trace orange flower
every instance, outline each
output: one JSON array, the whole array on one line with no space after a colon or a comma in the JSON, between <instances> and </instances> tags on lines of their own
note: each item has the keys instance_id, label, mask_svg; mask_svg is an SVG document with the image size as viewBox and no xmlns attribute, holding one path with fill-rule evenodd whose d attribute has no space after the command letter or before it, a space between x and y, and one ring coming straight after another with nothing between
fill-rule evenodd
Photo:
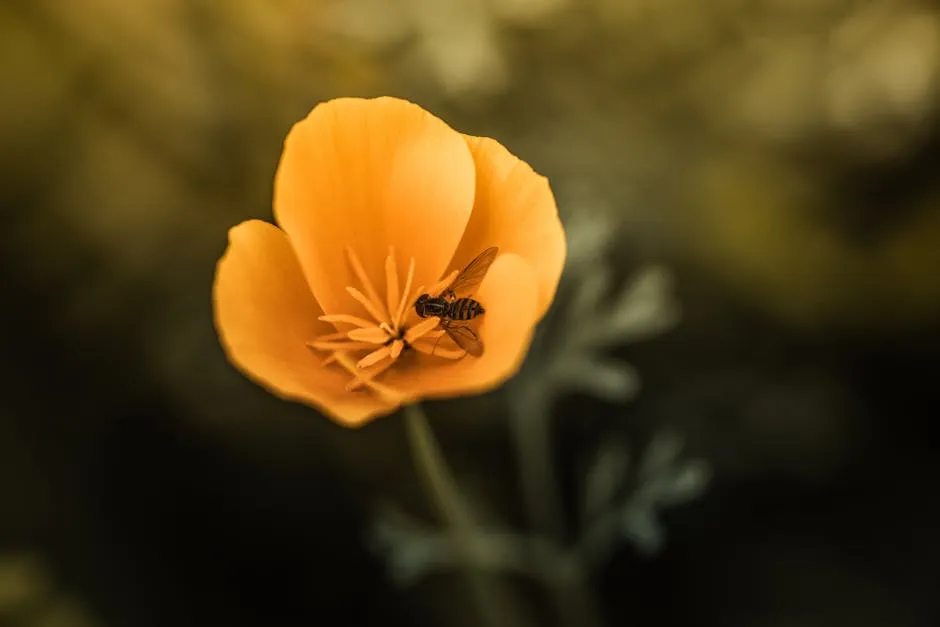
<instances>
[{"instance_id":1,"label":"orange flower","mask_svg":"<svg viewBox=\"0 0 940 627\"><path fill-rule=\"evenodd\" d=\"M535 327L553 300L566 255L564 235L548 182L494 140L462 135L413 103L391 98L365 99L343 98L320 104L288 133L275 181L274 210L279 227L255 219L230 229L228 249L218 263L214 287L215 323L228 358L248 376L277 395L314 406L346 426L357 426L422 398L476 394L495 387L518 371ZM490 245L500 251L474 296L485 308L475 327L485 347L481 357L466 356L440 329L438 317L419 318L413 305L419 294L441 290L452 275Z\"/></svg>"}]
</instances>

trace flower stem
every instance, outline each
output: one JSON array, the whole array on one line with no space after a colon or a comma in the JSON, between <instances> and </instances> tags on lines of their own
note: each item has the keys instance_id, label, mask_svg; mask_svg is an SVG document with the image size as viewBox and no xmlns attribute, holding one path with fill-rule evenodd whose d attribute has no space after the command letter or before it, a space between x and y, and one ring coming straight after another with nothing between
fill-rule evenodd
<instances>
[{"instance_id":1,"label":"flower stem","mask_svg":"<svg viewBox=\"0 0 940 627\"><path fill-rule=\"evenodd\" d=\"M462 497L452 473L430 428L424 411L418 404L404 407L406 429L416 468L451 538L480 614L480 625L488 627L503 627L523 625L517 608L508 603L505 596L488 575L480 569L472 542L474 531L474 522L467 504Z\"/></svg>"},{"instance_id":2,"label":"flower stem","mask_svg":"<svg viewBox=\"0 0 940 627\"><path fill-rule=\"evenodd\" d=\"M519 392L512 414L512 428L519 461L520 480L529 522L533 531L559 543L564 541L565 527L562 509L557 490L557 484L551 448L551 429L548 409L537 394L529 394L524 386Z\"/></svg>"},{"instance_id":3,"label":"flower stem","mask_svg":"<svg viewBox=\"0 0 940 627\"><path fill-rule=\"evenodd\" d=\"M559 493L551 439L550 408L541 392L522 387L512 401L512 424L524 500L531 525L535 533L542 536L545 542L555 546L564 546L566 540L564 514ZM587 566L576 551L564 552L565 559L543 564L549 573L547 579L561 624L576 624L582 627L598 627L603 624L601 612L592 590ZM533 561L541 562L534 554Z\"/></svg>"}]
</instances>

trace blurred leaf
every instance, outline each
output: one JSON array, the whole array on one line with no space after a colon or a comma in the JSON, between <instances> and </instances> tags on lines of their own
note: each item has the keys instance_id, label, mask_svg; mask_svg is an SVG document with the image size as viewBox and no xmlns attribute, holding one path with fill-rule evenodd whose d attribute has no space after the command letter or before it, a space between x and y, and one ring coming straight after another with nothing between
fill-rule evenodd
<instances>
[{"instance_id":1,"label":"blurred leaf","mask_svg":"<svg viewBox=\"0 0 940 627\"><path fill-rule=\"evenodd\" d=\"M608 298L614 282L614 271L607 258L616 228L612 219L602 214L593 214L591 219L574 213L568 218L567 235L571 247L555 303L549 313L547 324L540 325L524 366L514 383L519 390L515 394L526 399L539 395L546 406L561 391L583 391L610 403L622 403L636 396L640 386L639 374L629 364L606 357L603 353L606 349L659 333L676 323L677 309L671 298L671 278L665 267L653 266L641 269L612 301ZM521 410L529 414L532 409L524 405Z\"/></svg>"},{"instance_id":2,"label":"blurred leaf","mask_svg":"<svg viewBox=\"0 0 940 627\"><path fill-rule=\"evenodd\" d=\"M583 510L586 518L591 519L610 506L625 482L629 468L630 458L627 448L620 442L615 439L605 443L598 449L596 457L588 470L584 485L584 500Z\"/></svg>"},{"instance_id":3,"label":"blurred leaf","mask_svg":"<svg viewBox=\"0 0 940 627\"><path fill-rule=\"evenodd\" d=\"M645 449L640 461L638 475L642 481L647 481L669 472L677 459L682 446L682 441L676 433L670 431L656 434Z\"/></svg>"},{"instance_id":4,"label":"blurred leaf","mask_svg":"<svg viewBox=\"0 0 940 627\"><path fill-rule=\"evenodd\" d=\"M671 479L667 488L660 490L658 498L660 503L664 506L677 505L697 498L703 494L711 478L711 470L708 464L700 460L691 460L676 470Z\"/></svg>"},{"instance_id":5,"label":"blurred leaf","mask_svg":"<svg viewBox=\"0 0 940 627\"><path fill-rule=\"evenodd\" d=\"M678 318L678 309L669 297L672 286L671 274L662 266L650 266L643 269L627 283L613 305L603 313L603 319L599 324L587 326L584 341L586 346L599 347L607 345L619 345L656 335L674 326Z\"/></svg>"},{"instance_id":6,"label":"blurred leaf","mask_svg":"<svg viewBox=\"0 0 940 627\"><path fill-rule=\"evenodd\" d=\"M672 432L663 432L655 436L645 449L631 476L626 445L615 441L601 446L585 480L584 509L586 513L586 523L578 546L587 561L596 565L608 558L614 551L618 543L625 540L645 554L654 554L661 549L666 540L666 532L659 520L659 512L663 509L690 501L703 493L710 479L710 469L703 460L683 460L680 456L682 444L680 437ZM632 480L633 487L630 491L625 488Z\"/></svg>"},{"instance_id":7,"label":"blurred leaf","mask_svg":"<svg viewBox=\"0 0 940 627\"><path fill-rule=\"evenodd\" d=\"M592 271L571 279L574 286L570 302L565 311L566 318L571 325L583 324L596 319L600 313L598 309L605 296L609 293L613 282L612 269L604 263L596 263Z\"/></svg>"},{"instance_id":8,"label":"blurred leaf","mask_svg":"<svg viewBox=\"0 0 940 627\"><path fill-rule=\"evenodd\" d=\"M366 541L367 546L385 558L390 578L400 586L410 586L422 578L432 566L441 560L441 551L450 552L449 546L441 543L438 532L428 525L406 514L400 508L386 503L378 510Z\"/></svg>"},{"instance_id":9,"label":"blurred leaf","mask_svg":"<svg viewBox=\"0 0 940 627\"><path fill-rule=\"evenodd\" d=\"M623 537L643 553L651 555L659 551L665 543L665 533L657 519L655 510L650 507L628 507L621 512L621 530Z\"/></svg>"},{"instance_id":10,"label":"blurred leaf","mask_svg":"<svg viewBox=\"0 0 940 627\"><path fill-rule=\"evenodd\" d=\"M636 370L629 364L615 360L599 358L591 360L585 357L579 359L572 357L560 364L556 372L560 381L567 387L589 393L602 400L613 403L622 403L634 397L639 390L640 380Z\"/></svg>"}]
</instances>

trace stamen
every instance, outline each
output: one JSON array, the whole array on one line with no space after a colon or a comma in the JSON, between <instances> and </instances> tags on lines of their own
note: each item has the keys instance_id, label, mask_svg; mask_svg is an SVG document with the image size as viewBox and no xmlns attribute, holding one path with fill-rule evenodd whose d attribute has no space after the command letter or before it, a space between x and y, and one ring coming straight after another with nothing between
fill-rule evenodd
<instances>
[{"instance_id":1,"label":"stamen","mask_svg":"<svg viewBox=\"0 0 940 627\"><path fill-rule=\"evenodd\" d=\"M404 289L393 322L395 329L400 328L404 320L404 313L410 302L409 293L411 289L414 275L415 265L415 260L413 256L410 261Z\"/></svg>"},{"instance_id":2,"label":"stamen","mask_svg":"<svg viewBox=\"0 0 940 627\"><path fill-rule=\"evenodd\" d=\"M380 396L382 400L390 404L398 404L404 402L405 396L390 387L375 382L372 379L387 368L380 368L375 371L367 373L356 368L355 364L346 352L337 352L335 356L337 363L355 377L355 380L345 387L348 391L352 391L363 385L367 385L370 389ZM389 367L393 362L388 362Z\"/></svg>"},{"instance_id":3,"label":"stamen","mask_svg":"<svg viewBox=\"0 0 940 627\"><path fill-rule=\"evenodd\" d=\"M353 350L366 348L370 348L375 344L358 341L350 341L346 332L337 332L323 335L312 341L305 343L308 348L324 351L347 350Z\"/></svg>"},{"instance_id":4,"label":"stamen","mask_svg":"<svg viewBox=\"0 0 940 627\"><path fill-rule=\"evenodd\" d=\"M353 329L347 333L347 337L352 340L374 344L383 344L389 339L389 335L384 329L374 326L369 328Z\"/></svg>"},{"instance_id":5,"label":"stamen","mask_svg":"<svg viewBox=\"0 0 940 627\"><path fill-rule=\"evenodd\" d=\"M358 302L364 306L369 313L375 319L375 323L383 322L385 318L380 309L376 308L374 304L367 299L360 291L353 287L346 287L346 291Z\"/></svg>"},{"instance_id":6,"label":"stamen","mask_svg":"<svg viewBox=\"0 0 940 627\"><path fill-rule=\"evenodd\" d=\"M374 389L380 384L375 383L375 378L389 369L395 361L388 360L369 370L359 370L356 378L346 384L346 390L350 392L356 391L364 385L368 385ZM390 387L385 389L391 390Z\"/></svg>"},{"instance_id":7,"label":"stamen","mask_svg":"<svg viewBox=\"0 0 940 627\"><path fill-rule=\"evenodd\" d=\"M349 341L326 341L319 340L307 343L308 347L324 351L349 350L360 350L374 347L379 342Z\"/></svg>"},{"instance_id":8,"label":"stamen","mask_svg":"<svg viewBox=\"0 0 940 627\"><path fill-rule=\"evenodd\" d=\"M361 328L366 328L374 326L374 322L355 316L344 314L333 314L331 315L324 315L319 317L318 320L331 323L346 323L354 325Z\"/></svg>"},{"instance_id":9,"label":"stamen","mask_svg":"<svg viewBox=\"0 0 940 627\"><path fill-rule=\"evenodd\" d=\"M334 332L317 337L313 342L320 341L346 340L347 336L347 332ZM307 345L311 347L312 342L308 342Z\"/></svg>"},{"instance_id":10,"label":"stamen","mask_svg":"<svg viewBox=\"0 0 940 627\"><path fill-rule=\"evenodd\" d=\"M440 321L438 317L431 317L415 325L406 331L404 338L404 340L410 344L414 342L436 327Z\"/></svg>"},{"instance_id":11,"label":"stamen","mask_svg":"<svg viewBox=\"0 0 940 627\"><path fill-rule=\"evenodd\" d=\"M375 288L369 279L357 255L351 247L347 245L346 251L354 271L362 285L369 300L381 314L375 318L378 322L387 318L387 313L383 311L382 302Z\"/></svg>"},{"instance_id":12,"label":"stamen","mask_svg":"<svg viewBox=\"0 0 940 627\"><path fill-rule=\"evenodd\" d=\"M360 369L366 368L377 363L390 355L390 350L389 346L382 346L382 347L368 354L357 362L356 366Z\"/></svg>"},{"instance_id":13,"label":"stamen","mask_svg":"<svg viewBox=\"0 0 940 627\"><path fill-rule=\"evenodd\" d=\"M326 366L334 362L336 358L336 353L331 353L324 358L320 359L321 366ZM325 349L321 349L314 345L316 342L307 342L305 345L312 351L316 351L327 350ZM340 335L342 334L330 334L327 336L322 336L325 337ZM319 355L316 356L319 358Z\"/></svg>"},{"instance_id":14,"label":"stamen","mask_svg":"<svg viewBox=\"0 0 940 627\"><path fill-rule=\"evenodd\" d=\"M394 254L394 248L390 247L389 254L385 262L387 308L390 315L394 317L400 298L397 266ZM392 325L397 325L396 320L392 318Z\"/></svg>"},{"instance_id":15,"label":"stamen","mask_svg":"<svg viewBox=\"0 0 940 627\"><path fill-rule=\"evenodd\" d=\"M374 320L347 314L325 314L317 318L322 322L351 325L351 330L323 335L308 343L307 347L330 353L323 361L324 365L336 363L353 376L345 388L350 392L367 387L388 403L401 403L406 401L406 395L392 388L375 382L375 378L390 368L410 345L423 354L457 360L465 356L467 351L437 347L446 332L437 316L425 319L415 318L415 324L406 329L405 323L411 324L409 309L417 295L425 293L437 298L454 281L459 272L453 272L426 291L422 285L413 291L415 267L415 258L409 259L408 269L403 287L400 282L394 248L390 248L384 264L386 287L385 300L381 299L353 248L347 247L346 251L354 274L361 283L361 290L351 286L345 288L348 294L365 309ZM349 352L365 355L357 360Z\"/></svg>"}]
</instances>

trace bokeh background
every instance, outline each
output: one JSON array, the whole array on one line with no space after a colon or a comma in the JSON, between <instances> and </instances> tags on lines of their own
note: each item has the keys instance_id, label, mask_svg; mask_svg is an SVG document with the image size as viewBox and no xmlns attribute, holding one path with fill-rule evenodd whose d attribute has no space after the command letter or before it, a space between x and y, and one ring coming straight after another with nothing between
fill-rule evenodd
<instances>
[{"instance_id":1,"label":"bokeh background","mask_svg":"<svg viewBox=\"0 0 940 627\"><path fill-rule=\"evenodd\" d=\"M225 360L212 327L210 286L229 226L249 218L270 219L272 178L286 130L319 101L340 95L393 95L417 101L463 132L494 137L550 178L563 214L617 225L613 261L621 278L652 262L669 270L682 319L668 333L610 350L636 367L643 387L627 405L571 393L554 408L558 465L568 501L585 453L612 433L639 444L666 427L682 435L689 453L711 465L712 481L700 498L664 512L665 545L651 554L625 544L599 568L594 583L608 624L778 627L935 625L940 618L940 511L936 507L940 287L940 6L916 0L506 0L9 0L0 7L0 176L3 350L0 354L0 624L18 627L394 625L461 625L467 613L455 582L446 575L400 590L364 537L378 501L393 501L417 516L431 516L411 467L401 421L390 417L357 431L344 430L304 407L281 402L242 378ZM431 419L462 478L481 489L501 516L522 524L503 396L430 403Z\"/></svg>"}]
</instances>

